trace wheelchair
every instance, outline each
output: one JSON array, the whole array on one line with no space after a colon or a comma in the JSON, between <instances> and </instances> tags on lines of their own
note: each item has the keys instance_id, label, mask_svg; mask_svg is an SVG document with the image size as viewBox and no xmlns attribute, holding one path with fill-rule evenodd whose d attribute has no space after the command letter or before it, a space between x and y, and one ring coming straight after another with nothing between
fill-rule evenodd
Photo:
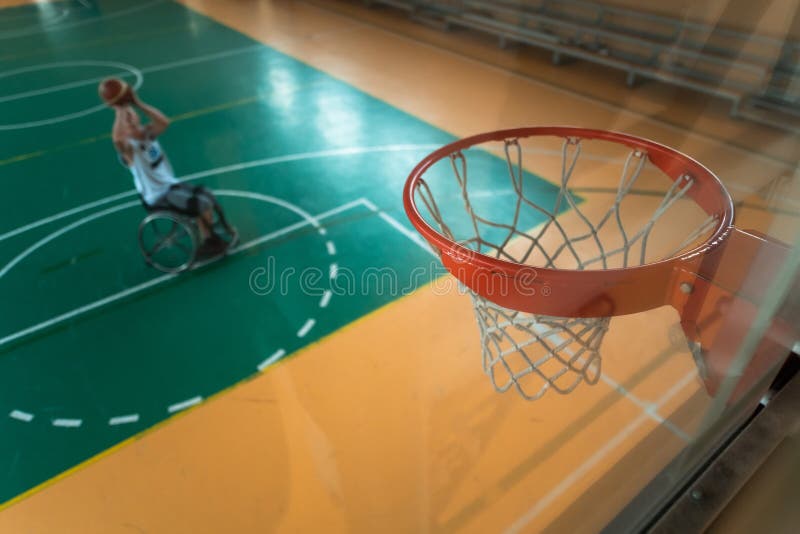
<instances>
[{"instance_id":1,"label":"wheelchair","mask_svg":"<svg viewBox=\"0 0 800 534\"><path fill-rule=\"evenodd\" d=\"M223 256L227 254L238 241L238 231L228 223L220 206L213 195L208 195L213 201L213 210L214 218L212 226L214 232L225 242L226 246L220 253L213 256L206 256L200 253L202 239L196 218L176 211L162 208L153 208L142 202L148 213L138 227L138 242L140 250L147 264L165 273L175 274L183 272Z\"/></svg>"}]
</instances>

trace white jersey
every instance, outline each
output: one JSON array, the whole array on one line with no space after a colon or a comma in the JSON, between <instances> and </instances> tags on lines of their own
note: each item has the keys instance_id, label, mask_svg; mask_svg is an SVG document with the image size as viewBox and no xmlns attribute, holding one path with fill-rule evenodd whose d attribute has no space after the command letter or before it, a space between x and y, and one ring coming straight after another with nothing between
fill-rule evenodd
<instances>
[{"instance_id":1,"label":"white jersey","mask_svg":"<svg viewBox=\"0 0 800 534\"><path fill-rule=\"evenodd\" d=\"M154 139L148 139L140 140L129 138L128 141L132 148L132 160L128 168L132 172L136 189L148 205L154 205L159 198L169 190L172 185L179 182L176 178L169 162L158 141Z\"/></svg>"}]
</instances>

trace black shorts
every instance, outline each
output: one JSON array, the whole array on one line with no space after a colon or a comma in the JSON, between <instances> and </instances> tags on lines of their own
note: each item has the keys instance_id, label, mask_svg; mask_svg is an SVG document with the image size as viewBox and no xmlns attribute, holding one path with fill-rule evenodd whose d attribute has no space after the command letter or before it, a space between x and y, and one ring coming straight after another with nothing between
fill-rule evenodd
<instances>
[{"instance_id":1,"label":"black shorts","mask_svg":"<svg viewBox=\"0 0 800 534\"><path fill-rule=\"evenodd\" d=\"M176 212L185 215L196 217L214 207L215 201L211 191L202 186L179 183L171 186L168 192L161 196L155 203L148 206L149 210L167 210Z\"/></svg>"}]
</instances>

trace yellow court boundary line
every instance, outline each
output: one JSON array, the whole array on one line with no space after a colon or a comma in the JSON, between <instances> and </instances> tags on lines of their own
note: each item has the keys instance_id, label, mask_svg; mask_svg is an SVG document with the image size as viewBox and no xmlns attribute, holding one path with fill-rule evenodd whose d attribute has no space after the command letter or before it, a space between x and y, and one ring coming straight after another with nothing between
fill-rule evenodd
<instances>
[{"instance_id":1,"label":"yellow court boundary line","mask_svg":"<svg viewBox=\"0 0 800 534\"><path fill-rule=\"evenodd\" d=\"M355 327L386 308L410 297L449 274L443 274L442 276L430 281L419 287L414 292L402 296L375 309L321 338L287 355L263 371L247 377L205 398L203 402L173 415L108 448L43 482L0 504L0 512L46 489L60 481L84 469L172 422L237 387L256 379L261 375L336 335ZM404 109L398 108L383 98L356 86L344 79L306 61L298 58L286 51L236 28L229 26L210 14L196 9L181 0L175 0L187 9L198 13L262 45L287 56L301 64L349 86L390 107L398 110L454 138L460 137L449 130L430 123L423 118ZM20 155L4 160L0 160L0 166L62 150L110 138L110 132L83 139L74 143ZM265 97L256 95L241 99L200 109L171 117L173 122L191 119L205 114L255 102ZM536 175L538 179L551 184L555 182Z\"/></svg>"},{"instance_id":2,"label":"yellow court boundary line","mask_svg":"<svg viewBox=\"0 0 800 534\"><path fill-rule=\"evenodd\" d=\"M47 480L0 504L0 512L46 489L60 481L80 471L170 423L237 387L253 380L277 366L297 356L332 337L362 323L375 314L390 306L414 295L418 291L433 284L438 278L428 282L407 295L402 296L375 309L321 338L287 355L263 371L247 377L205 398L203 402L171 416L112 446ZM387 101L363 89L357 87L338 76L298 58L293 55L249 34L228 25L209 14L198 10L181 1L177 0L184 8L198 13L262 45L287 56L311 69L322 73L338 82L346 84L392 108L399 109ZM173 122L190 119L203 115L255 102L264 98L261 94L188 112L171 117ZM5 160L0 160L0 166L44 155L49 153L99 141L112 137L109 133L83 139L74 143L14 156ZM459 137L451 132L435 125L429 125L453 137ZM410 116L427 124L425 120L405 110L400 110Z\"/></svg>"},{"instance_id":3,"label":"yellow court boundary line","mask_svg":"<svg viewBox=\"0 0 800 534\"><path fill-rule=\"evenodd\" d=\"M102 451L51 478L0 504L0 512L40 492L131 444L142 439L195 410L201 408L221 396L238 387L254 380L278 366L299 356L313 347L362 324L379 312L412 296L450 274L443 275L420 286L411 293L399 297L375 309L317 340L288 354L261 372L257 372L203 399L203 402L177 413ZM430 126L456 139L461 137L448 129L435 125L407 110L399 108L376 94L356 86L339 76L295 56L289 52L237 28L230 26L208 13L195 8L181 0L175 0L187 9L198 13L213 20L217 23L284 55L305 66L357 90L382 103ZM172 121L176 122L255 102L265 97L260 95L256 95L200 109L173 116ZM77 142L14 157L0 161L0 166L57 151L110 138L110 134L102 134L97 136L86 138ZM557 185L556 182L532 173L541 181Z\"/></svg>"},{"instance_id":4,"label":"yellow court boundary line","mask_svg":"<svg viewBox=\"0 0 800 534\"><path fill-rule=\"evenodd\" d=\"M0 503L1 512L24 500L89 467L93 464L156 431L238 387L254 380L279 365L298 356L338 334L345 332L360 325L381 311L414 295L419 291L434 284L437 280L450 275L444 274L440 277L426 283L407 295L402 296L375 309L319 339L287 355L265 369L241 380L203 399L203 402L173 415L106 449L3 503ZM297 57L287 51L248 33L224 23L209 13L196 9L181 0L177 0L184 8L198 13L264 46L283 54L303 65L357 90L382 103L430 126L456 139L461 137L448 129L435 125L407 110L397 107L378 95L354 85L341 77ZM265 97L261 95L256 95L225 103L210 106L171 117L173 123L255 102ZM110 138L110 132L83 139L70 144L19 155L0 161L0 166L91 143ZM552 185L555 181L536 175L537 179Z\"/></svg>"},{"instance_id":5,"label":"yellow court boundary line","mask_svg":"<svg viewBox=\"0 0 800 534\"><path fill-rule=\"evenodd\" d=\"M54 485L62 480L87 468L93 464L131 444L144 438L163 427L176 421L180 418L206 405L232 390L240 386L257 379L277 367L335 336L351 329L364 322L372 316L397 303L414 296L419 291L431 286L443 277L451 275L443 274L442 276L430 281L416 289L411 293L402 296L375 309L319 339L288 354L261 372L257 372L203 399L203 402L175 414L106 449L45 481L0 504L1 512Z\"/></svg>"}]
</instances>

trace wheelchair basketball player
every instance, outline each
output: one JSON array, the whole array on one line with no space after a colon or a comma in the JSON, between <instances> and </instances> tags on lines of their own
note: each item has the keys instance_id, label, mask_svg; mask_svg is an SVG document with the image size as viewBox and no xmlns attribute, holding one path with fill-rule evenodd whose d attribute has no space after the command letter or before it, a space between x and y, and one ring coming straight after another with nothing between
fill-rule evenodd
<instances>
[{"instance_id":1,"label":"wheelchair basketball player","mask_svg":"<svg viewBox=\"0 0 800 534\"><path fill-rule=\"evenodd\" d=\"M101 97L116 113L112 131L112 139L121 161L132 173L135 186L147 211L166 210L194 218L202 241L198 253L201 257L219 256L235 243L226 241L215 233L213 223L215 210L229 235L236 236L235 230L229 226L211 191L203 186L180 182L175 176L170 163L159 142L158 138L170 124L169 119L158 109L141 101L133 89L123 81L115 78L109 78L101 82L98 89ZM137 108L150 121L146 124L142 124Z\"/></svg>"}]
</instances>

